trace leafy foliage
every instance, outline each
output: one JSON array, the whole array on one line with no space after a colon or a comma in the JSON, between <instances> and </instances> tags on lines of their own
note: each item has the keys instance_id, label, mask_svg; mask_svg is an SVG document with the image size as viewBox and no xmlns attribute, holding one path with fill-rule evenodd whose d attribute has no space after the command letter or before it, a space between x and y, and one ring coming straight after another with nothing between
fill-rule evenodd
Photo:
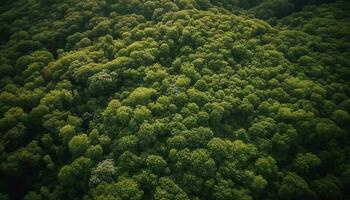
<instances>
[{"instance_id":1,"label":"leafy foliage","mask_svg":"<svg viewBox=\"0 0 350 200\"><path fill-rule=\"evenodd\" d=\"M350 4L344 0L174 0L125 0L121 1L101 0L71 1L43 0L3 0L0 9L0 199L83 199L87 200L118 199L194 200L203 199L225 200L238 199L349 199L350 175L350 81L350 40L349 36Z\"/></svg>"}]
</instances>

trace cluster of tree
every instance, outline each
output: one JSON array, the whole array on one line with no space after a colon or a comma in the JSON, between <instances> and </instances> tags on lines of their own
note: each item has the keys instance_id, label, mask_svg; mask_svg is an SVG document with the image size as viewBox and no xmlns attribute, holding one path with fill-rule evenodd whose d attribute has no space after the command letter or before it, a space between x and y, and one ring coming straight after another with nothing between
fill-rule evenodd
<instances>
[{"instance_id":1,"label":"cluster of tree","mask_svg":"<svg viewBox=\"0 0 350 200\"><path fill-rule=\"evenodd\" d=\"M212 0L117 0L63 0L19 0L6 2L0 10L0 199L52 200L57 199L71 199L100 200L104 199L133 200L144 199L169 200L294 199L345 199L350 198L350 68L350 30L350 5L347 1L291 0Z\"/></svg>"}]
</instances>

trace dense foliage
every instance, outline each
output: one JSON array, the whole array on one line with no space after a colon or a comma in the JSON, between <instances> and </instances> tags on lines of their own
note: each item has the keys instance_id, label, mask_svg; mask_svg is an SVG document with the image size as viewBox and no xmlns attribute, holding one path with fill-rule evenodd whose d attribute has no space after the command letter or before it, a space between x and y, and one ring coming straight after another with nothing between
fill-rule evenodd
<instances>
[{"instance_id":1,"label":"dense foliage","mask_svg":"<svg viewBox=\"0 0 350 200\"><path fill-rule=\"evenodd\" d=\"M188 200L211 199L216 200L287 199L350 199L350 5L347 1L315 0L101 0L3 0L0 9L0 199L51 200L57 199L126 200L152 199L157 200Z\"/></svg>"}]
</instances>

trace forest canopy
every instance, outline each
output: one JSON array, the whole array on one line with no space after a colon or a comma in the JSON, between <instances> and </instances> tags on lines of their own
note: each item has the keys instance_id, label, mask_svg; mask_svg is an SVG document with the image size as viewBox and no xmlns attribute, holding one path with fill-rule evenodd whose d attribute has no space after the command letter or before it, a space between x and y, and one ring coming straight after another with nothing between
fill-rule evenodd
<instances>
[{"instance_id":1,"label":"forest canopy","mask_svg":"<svg viewBox=\"0 0 350 200\"><path fill-rule=\"evenodd\" d=\"M300 199L315 200L350 200L350 3L345 0L84 0L2 0L0 13L0 200L20 199L31 200L81 199L86 200L206 200Z\"/></svg>"}]
</instances>

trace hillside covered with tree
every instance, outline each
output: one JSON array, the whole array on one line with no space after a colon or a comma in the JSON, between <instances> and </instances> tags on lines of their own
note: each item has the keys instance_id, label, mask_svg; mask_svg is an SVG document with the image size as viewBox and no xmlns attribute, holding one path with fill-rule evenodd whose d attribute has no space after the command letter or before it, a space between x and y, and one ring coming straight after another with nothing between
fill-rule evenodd
<instances>
[{"instance_id":1,"label":"hillside covered with tree","mask_svg":"<svg viewBox=\"0 0 350 200\"><path fill-rule=\"evenodd\" d=\"M20 199L31 200L81 199L86 200L281 200L350 200L350 3L345 0L83 0L2 0L0 7L0 200Z\"/></svg>"}]
</instances>

